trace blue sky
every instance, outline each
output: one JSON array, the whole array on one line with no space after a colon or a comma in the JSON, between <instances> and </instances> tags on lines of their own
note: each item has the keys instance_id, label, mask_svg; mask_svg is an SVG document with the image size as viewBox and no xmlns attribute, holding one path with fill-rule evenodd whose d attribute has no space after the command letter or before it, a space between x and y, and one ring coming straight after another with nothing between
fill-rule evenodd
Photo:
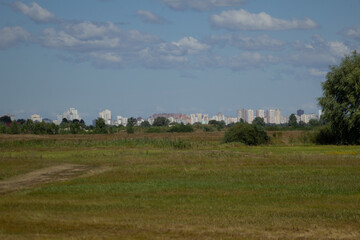
<instances>
[{"instance_id":1,"label":"blue sky","mask_svg":"<svg viewBox=\"0 0 360 240\"><path fill-rule=\"evenodd\" d=\"M71 107L75 107L87 123L98 116L99 111L110 109L114 115L145 117L161 112L181 112L187 114L199 112L214 114L219 112L235 116L237 109L246 108L258 109L281 108L283 115L289 115L300 108L309 113L318 111L316 98L322 95L321 86L329 65L338 64L343 56L360 49L360 0L304 0L300 1L290 0L80 0L0 1L0 115L11 113L17 118L28 118L33 112L52 119Z\"/></svg>"}]
</instances>

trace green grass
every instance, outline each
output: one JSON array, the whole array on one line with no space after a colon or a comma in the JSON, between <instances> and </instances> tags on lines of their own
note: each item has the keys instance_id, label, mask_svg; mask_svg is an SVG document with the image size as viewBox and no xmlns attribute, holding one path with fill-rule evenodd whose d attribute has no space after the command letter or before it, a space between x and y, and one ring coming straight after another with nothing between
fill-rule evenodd
<instances>
[{"instance_id":1,"label":"green grass","mask_svg":"<svg viewBox=\"0 0 360 240\"><path fill-rule=\"evenodd\" d=\"M82 139L63 140L56 139L8 140L0 142L0 181L41 168L66 163L84 164L101 167L107 167L107 171L75 178L62 182L55 182L7 194L0 195L0 239L213 239L360 239L360 148L356 146L276 145L250 147L239 144L222 144L220 140L216 141L209 135L208 141L194 133L180 135L170 138L165 134L130 139L121 137L117 139Z\"/></svg>"}]
</instances>

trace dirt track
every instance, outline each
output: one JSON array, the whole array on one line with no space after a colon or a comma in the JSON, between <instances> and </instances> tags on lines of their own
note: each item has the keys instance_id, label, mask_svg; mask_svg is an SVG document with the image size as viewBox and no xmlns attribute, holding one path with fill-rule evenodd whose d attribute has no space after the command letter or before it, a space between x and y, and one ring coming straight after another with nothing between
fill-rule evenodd
<instances>
[{"instance_id":1,"label":"dirt track","mask_svg":"<svg viewBox=\"0 0 360 240\"><path fill-rule=\"evenodd\" d=\"M95 169L93 166L82 165L70 164L63 164L33 171L29 173L22 175L14 177L4 181L0 181L0 194L4 194L12 192L23 189L34 187L46 183L64 181L74 177L78 176Z\"/></svg>"}]
</instances>

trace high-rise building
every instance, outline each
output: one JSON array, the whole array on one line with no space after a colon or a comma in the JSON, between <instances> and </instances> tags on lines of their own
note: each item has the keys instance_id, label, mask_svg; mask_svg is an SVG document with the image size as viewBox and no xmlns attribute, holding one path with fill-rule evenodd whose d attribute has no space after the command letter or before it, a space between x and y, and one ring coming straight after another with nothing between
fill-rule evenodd
<instances>
[{"instance_id":1,"label":"high-rise building","mask_svg":"<svg viewBox=\"0 0 360 240\"><path fill-rule=\"evenodd\" d=\"M281 122L281 113L280 109L276 109L275 112L275 124L280 124Z\"/></svg>"},{"instance_id":2,"label":"high-rise building","mask_svg":"<svg viewBox=\"0 0 360 240\"><path fill-rule=\"evenodd\" d=\"M204 114L203 117L203 122L201 123L205 124L208 124L209 120L209 115L208 114Z\"/></svg>"},{"instance_id":3,"label":"high-rise building","mask_svg":"<svg viewBox=\"0 0 360 240\"><path fill-rule=\"evenodd\" d=\"M260 109L256 110L256 117L265 118L265 111L263 109Z\"/></svg>"},{"instance_id":4,"label":"high-rise building","mask_svg":"<svg viewBox=\"0 0 360 240\"><path fill-rule=\"evenodd\" d=\"M241 118L244 122L245 120L246 110L244 109L239 109L241 110L237 110L237 119L239 123L241 120Z\"/></svg>"},{"instance_id":5,"label":"high-rise building","mask_svg":"<svg viewBox=\"0 0 360 240\"><path fill-rule=\"evenodd\" d=\"M275 124L275 110L273 109L268 109L267 112L266 116L267 118L267 123L270 124Z\"/></svg>"},{"instance_id":6,"label":"high-rise building","mask_svg":"<svg viewBox=\"0 0 360 240\"><path fill-rule=\"evenodd\" d=\"M105 119L104 120L106 125L110 125L112 124L111 111L107 109L101 112L99 112L99 118Z\"/></svg>"},{"instance_id":7,"label":"high-rise building","mask_svg":"<svg viewBox=\"0 0 360 240\"><path fill-rule=\"evenodd\" d=\"M34 122L42 122L42 120L41 116L37 114L33 114L33 116L32 114L30 119Z\"/></svg>"},{"instance_id":8,"label":"high-rise building","mask_svg":"<svg viewBox=\"0 0 360 240\"><path fill-rule=\"evenodd\" d=\"M300 116L304 114L304 110L300 109L298 109L297 112L297 116Z\"/></svg>"},{"instance_id":9,"label":"high-rise building","mask_svg":"<svg viewBox=\"0 0 360 240\"><path fill-rule=\"evenodd\" d=\"M245 112L245 122L250 123L252 123L254 119L254 111L251 109L247 109Z\"/></svg>"},{"instance_id":10,"label":"high-rise building","mask_svg":"<svg viewBox=\"0 0 360 240\"><path fill-rule=\"evenodd\" d=\"M66 111L62 114L58 115L57 122L59 125L65 117L66 120L67 118L67 121L79 120L80 122L81 118L80 115L79 115L77 110L75 108L71 108L67 111Z\"/></svg>"}]
</instances>

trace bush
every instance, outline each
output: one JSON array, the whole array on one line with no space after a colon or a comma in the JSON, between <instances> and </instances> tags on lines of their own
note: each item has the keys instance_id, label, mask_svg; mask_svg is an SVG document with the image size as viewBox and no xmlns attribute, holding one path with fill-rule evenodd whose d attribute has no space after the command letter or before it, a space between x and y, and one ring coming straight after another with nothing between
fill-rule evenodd
<instances>
[{"instance_id":1,"label":"bush","mask_svg":"<svg viewBox=\"0 0 360 240\"><path fill-rule=\"evenodd\" d=\"M336 136L332 130L330 125L326 125L318 129L314 134L314 142L317 144L335 144L337 143L337 139Z\"/></svg>"},{"instance_id":2,"label":"bush","mask_svg":"<svg viewBox=\"0 0 360 240\"><path fill-rule=\"evenodd\" d=\"M178 125L176 125L172 127L167 131L172 132L193 132L194 130L192 126L188 124L189 125L180 124Z\"/></svg>"},{"instance_id":3,"label":"bush","mask_svg":"<svg viewBox=\"0 0 360 240\"><path fill-rule=\"evenodd\" d=\"M128 134L132 134L136 131L134 131L134 127L130 125L126 127L126 131Z\"/></svg>"},{"instance_id":4,"label":"bush","mask_svg":"<svg viewBox=\"0 0 360 240\"><path fill-rule=\"evenodd\" d=\"M261 127L257 125L253 125L246 123L238 123L226 130L224 140L225 143L232 142L240 142L249 145L257 145L264 144L269 142L269 138L265 130Z\"/></svg>"}]
</instances>

